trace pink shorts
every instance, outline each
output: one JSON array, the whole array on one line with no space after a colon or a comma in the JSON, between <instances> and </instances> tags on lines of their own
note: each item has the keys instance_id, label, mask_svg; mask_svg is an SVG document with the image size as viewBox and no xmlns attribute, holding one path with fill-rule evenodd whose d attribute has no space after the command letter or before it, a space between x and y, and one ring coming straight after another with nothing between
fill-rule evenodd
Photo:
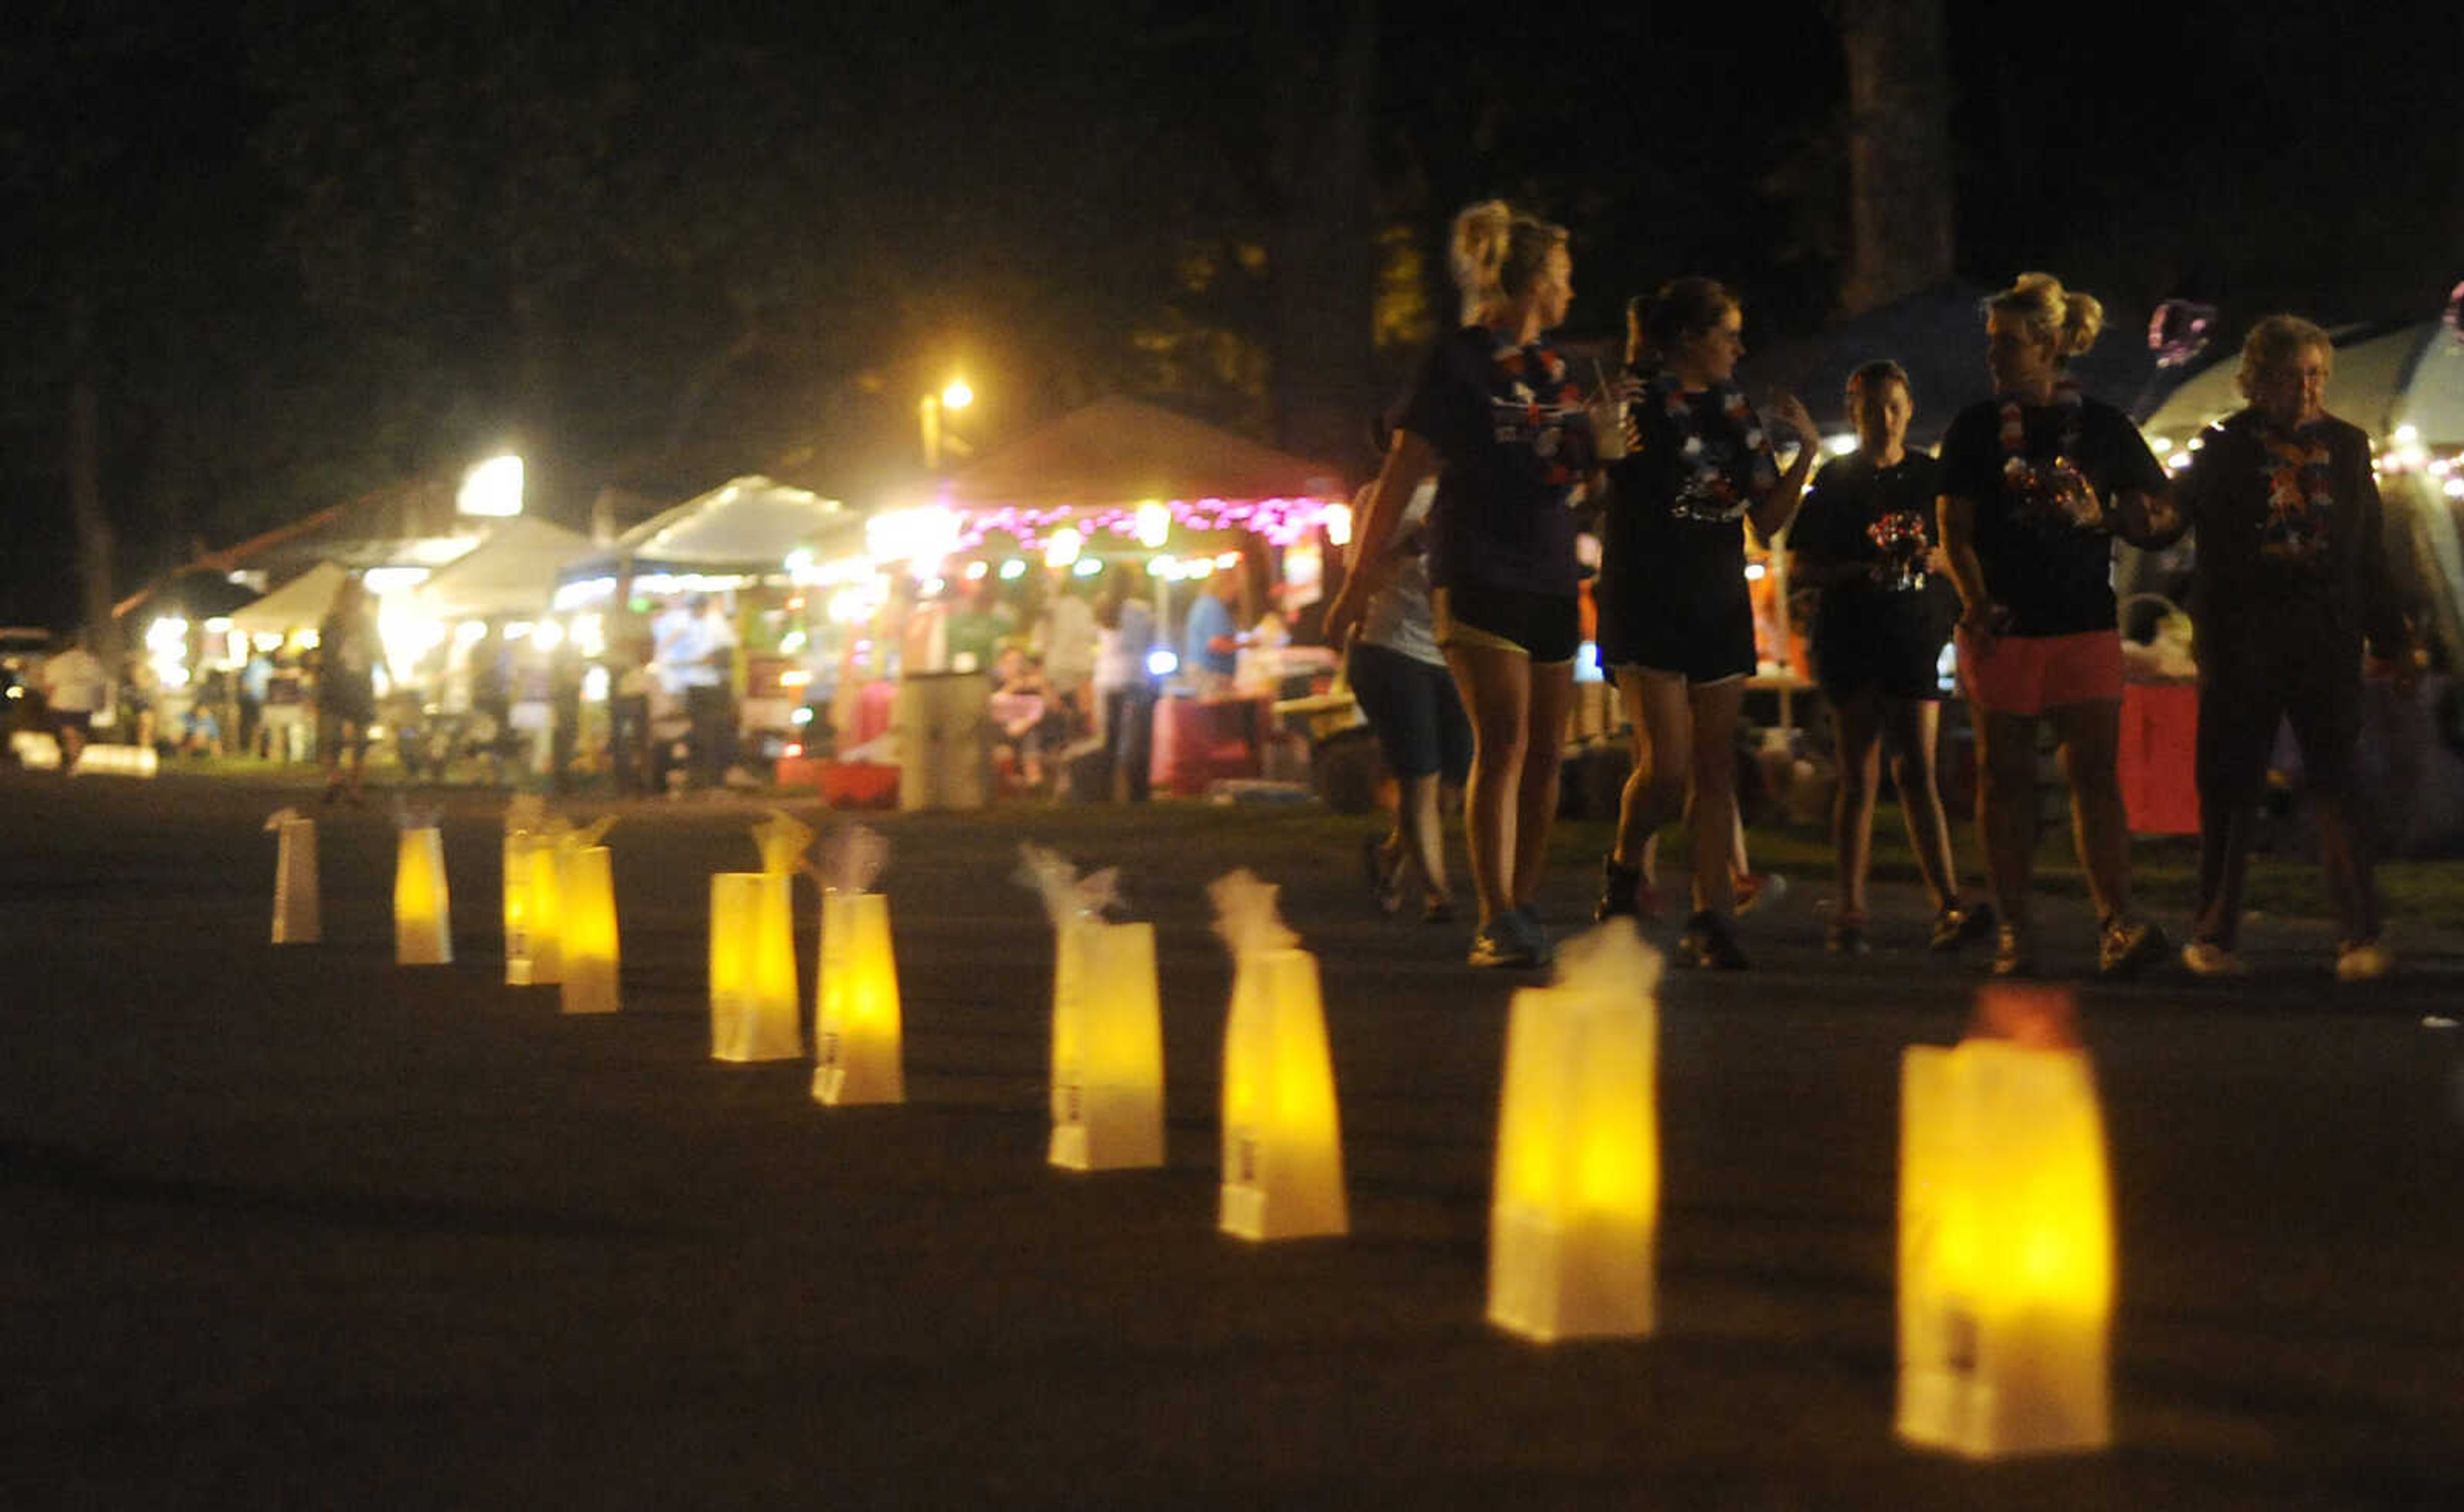
<instances>
[{"instance_id":1,"label":"pink shorts","mask_svg":"<svg viewBox=\"0 0 2464 1512\"><path fill-rule=\"evenodd\" d=\"M2123 693L2123 662L2119 631L2107 630L2053 636L2002 636L1988 654L1977 655L1965 630L1957 636L1960 677L1971 704L1988 712L2034 717L2057 707L2101 701L2120 701Z\"/></svg>"}]
</instances>

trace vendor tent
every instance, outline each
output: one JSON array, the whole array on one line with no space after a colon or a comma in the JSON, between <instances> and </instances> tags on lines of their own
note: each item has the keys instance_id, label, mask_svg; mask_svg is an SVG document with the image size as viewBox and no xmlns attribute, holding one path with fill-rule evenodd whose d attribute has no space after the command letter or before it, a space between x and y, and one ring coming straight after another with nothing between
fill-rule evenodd
<instances>
[{"instance_id":1,"label":"vendor tent","mask_svg":"<svg viewBox=\"0 0 2464 1512\"><path fill-rule=\"evenodd\" d=\"M317 563L310 570L230 615L234 630L252 635L281 635L317 626L323 619L347 573L342 566L330 560Z\"/></svg>"},{"instance_id":2,"label":"vendor tent","mask_svg":"<svg viewBox=\"0 0 2464 1512\"><path fill-rule=\"evenodd\" d=\"M1118 396L1099 400L989 455L953 477L943 493L944 501L964 511L1006 506L1086 507L1132 505L1144 500L1343 498L1350 493L1338 469L1291 454L1152 405Z\"/></svg>"},{"instance_id":3,"label":"vendor tent","mask_svg":"<svg viewBox=\"0 0 2464 1512\"><path fill-rule=\"evenodd\" d=\"M496 523L472 551L434 573L408 595L412 611L441 621L473 620L502 616L531 616L547 611L561 568L592 553L591 542L582 535L522 515Z\"/></svg>"},{"instance_id":4,"label":"vendor tent","mask_svg":"<svg viewBox=\"0 0 2464 1512\"><path fill-rule=\"evenodd\" d=\"M790 555L860 529L860 521L839 502L759 476L744 476L674 506L619 536L612 543L567 564L559 576L567 582L617 571L777 571Z\"/></svg>"}]
</instances>

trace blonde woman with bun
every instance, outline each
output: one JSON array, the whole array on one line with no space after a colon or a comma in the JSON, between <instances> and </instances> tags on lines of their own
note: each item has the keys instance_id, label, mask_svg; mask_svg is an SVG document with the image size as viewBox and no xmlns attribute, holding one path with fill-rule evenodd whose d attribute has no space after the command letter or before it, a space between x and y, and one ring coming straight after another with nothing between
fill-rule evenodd
<instances>
[{"instance_id":1,"label":"blonde woman with bun","mask_svg":"<svg viewBox=\"0 0 2464 1512\"><path fill-rule=\"evenodd\" d=\"M1963 606L1957 633L1960 666L1977 734L1979 823L2001 926L1992 970L1996 975L2032 975L2037 967L2028 897L2037 825L2036 748L2039 722L2054 729L2070 791L2074 836L2100 917L2099 970L2109 976L2135 974L2166 953L2163 932L2131 909L2127 822L2117 777L2123 665L2111 572L2113 540L2152 541L2156 523L2170 524L2167 476L2126 415L2085 394L2067 377L2066 361L2093 344L2103 323L2101 303L2047 274L2031 273L1985 301L1989 365L1997 396L1960 412L1941 444L1940 534Z\"/></svg>"},{"instance_id":2,"label":"blonde woman with bun","mask_svg":"<svg viewBox=\"0 0 2464 1512\"><path fill-rule=\"evenodd\" d=\"M1464 323L1440 339L1403 411L1365 517L1357 524L1351 571L1326 614L1329 638L1340 642L1397 566L1402 511L1425 478L1438 479L1425 535L1435 632L1472 724L1473 755L1465 800L1466 835L1480 919L1468 958L1477 967L1534 968L1547 963L1551 948L1532 908L1556 806L1563 732L1573 697L1573 667L1580 640L1573 496L1595 465L1592 421L1565 362L1541 338L1563 320L1573 296L1566 230L1496 201L1469 207L1454 222L1451 266L1463 300Z\"/></svg>"}]
</instances>

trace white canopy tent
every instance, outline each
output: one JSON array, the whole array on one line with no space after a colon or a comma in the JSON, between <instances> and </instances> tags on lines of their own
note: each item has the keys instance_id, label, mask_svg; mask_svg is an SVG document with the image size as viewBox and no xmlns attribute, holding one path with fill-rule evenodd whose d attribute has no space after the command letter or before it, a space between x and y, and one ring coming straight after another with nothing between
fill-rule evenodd
<instances>
[{"instance_id":1,"label":"white canopy tent","mask_svg":"<svg viewBox=\"0 0 2464 1512\"><path fill-rule=\"evenodd\" d=\"M473 550L437 571L405 597L404 606L412 613L444 622L534 616L547 611L561 569L594 552L590 540L580 534L527 516L515 516L494 525Z\"/></svg>"},{"instance_id":2,"label":"white canopy tent","mask_svg":"<svg viewBox=\"0 0 2464 1512\"><path fill-rule=\"evenodd\" d=\"M2431 319L2396 328L2367 327L2335 332L2334 370L2328 387L2329 409L2370 432L2384 452L2400 438L2426 447L2464 447L2464 344L2439 321ZM2145 433L2179 447L2204 427L2242 407L2244 402L2235 385L2238 359L2230 353L2180 385L2142 426Z\"/></svg>"},{"instance_id":3,"label":"white canopy tent","mask_svg":"<svg viewBox=\"0 0 2464 1512\"><path fill-rule=\"evenodd\" d=\"M677 505L630 529L606 545L569 564L561 576L567 581L618 570L703 572L735 571L777 572L792 552L861 527L859 517L842 502L750 474Z\"/></svg>"},{"instance_id":4,"label":"white canopy tent","mask_svg":"<svg viewBox=\"0 0 2464 1512\"><path fill-rule=\"evenodd\" d=\"M322 621L348 571L339 564L328 559L318 563L305 573L230 615L234 630L251 635L286 635L297 630L314 628Z\"/></svg>"}]
</instances>

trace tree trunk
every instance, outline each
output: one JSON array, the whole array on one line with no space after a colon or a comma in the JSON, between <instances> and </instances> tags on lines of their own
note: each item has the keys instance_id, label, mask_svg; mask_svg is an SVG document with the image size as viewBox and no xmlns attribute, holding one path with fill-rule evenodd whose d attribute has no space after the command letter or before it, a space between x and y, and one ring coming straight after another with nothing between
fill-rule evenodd
<instances>
[{"instance_id":1,"label":"tree trunk","mask_svg":"<svg viewBox=\"0 0 2464 1512\"><path fill-rule=\"evenodd\" d=\"M1850 88L1851 258L1841 296L1846 315L1854 316L1945 282L1953 273L1953 168L1947 122L1947 46L1943 0L1842 0L1840 26Z\"/></svg>"},{"instance_id":2,"label":"tree trunk","mask_svg":"<svg viewBox=\"0 0 2464 1512\"><path fill-rule=\"evenodd\" d=\"M76 535L82 621L89 649L108 668L117 667L120 643L113 615L113 535L104 509L101 476L100 439L99 358L95 344L94 315L90 298L81 291L70 295L68 329L69 380L64 459L72 520Z\"/></svg>"},{"instance_id":3,"label":"tree trunk","mask_svg":"<svg viewBox=\"0 0 2464 1512\"><path fill-rule=\"evenodd\" d=\"M1268 63L1283 70L1278 113L1280 203L1270 251L1274 318L1272 381L1278 440L1300 455L1356 471L1366 465L1367 422L1374 404L1373 296L1375 274L1371 148L1377 51L1375 0L1346 0L1336 7L1291 7L1268 33L1286 46Z\"/></svg>"}]
</instances>

